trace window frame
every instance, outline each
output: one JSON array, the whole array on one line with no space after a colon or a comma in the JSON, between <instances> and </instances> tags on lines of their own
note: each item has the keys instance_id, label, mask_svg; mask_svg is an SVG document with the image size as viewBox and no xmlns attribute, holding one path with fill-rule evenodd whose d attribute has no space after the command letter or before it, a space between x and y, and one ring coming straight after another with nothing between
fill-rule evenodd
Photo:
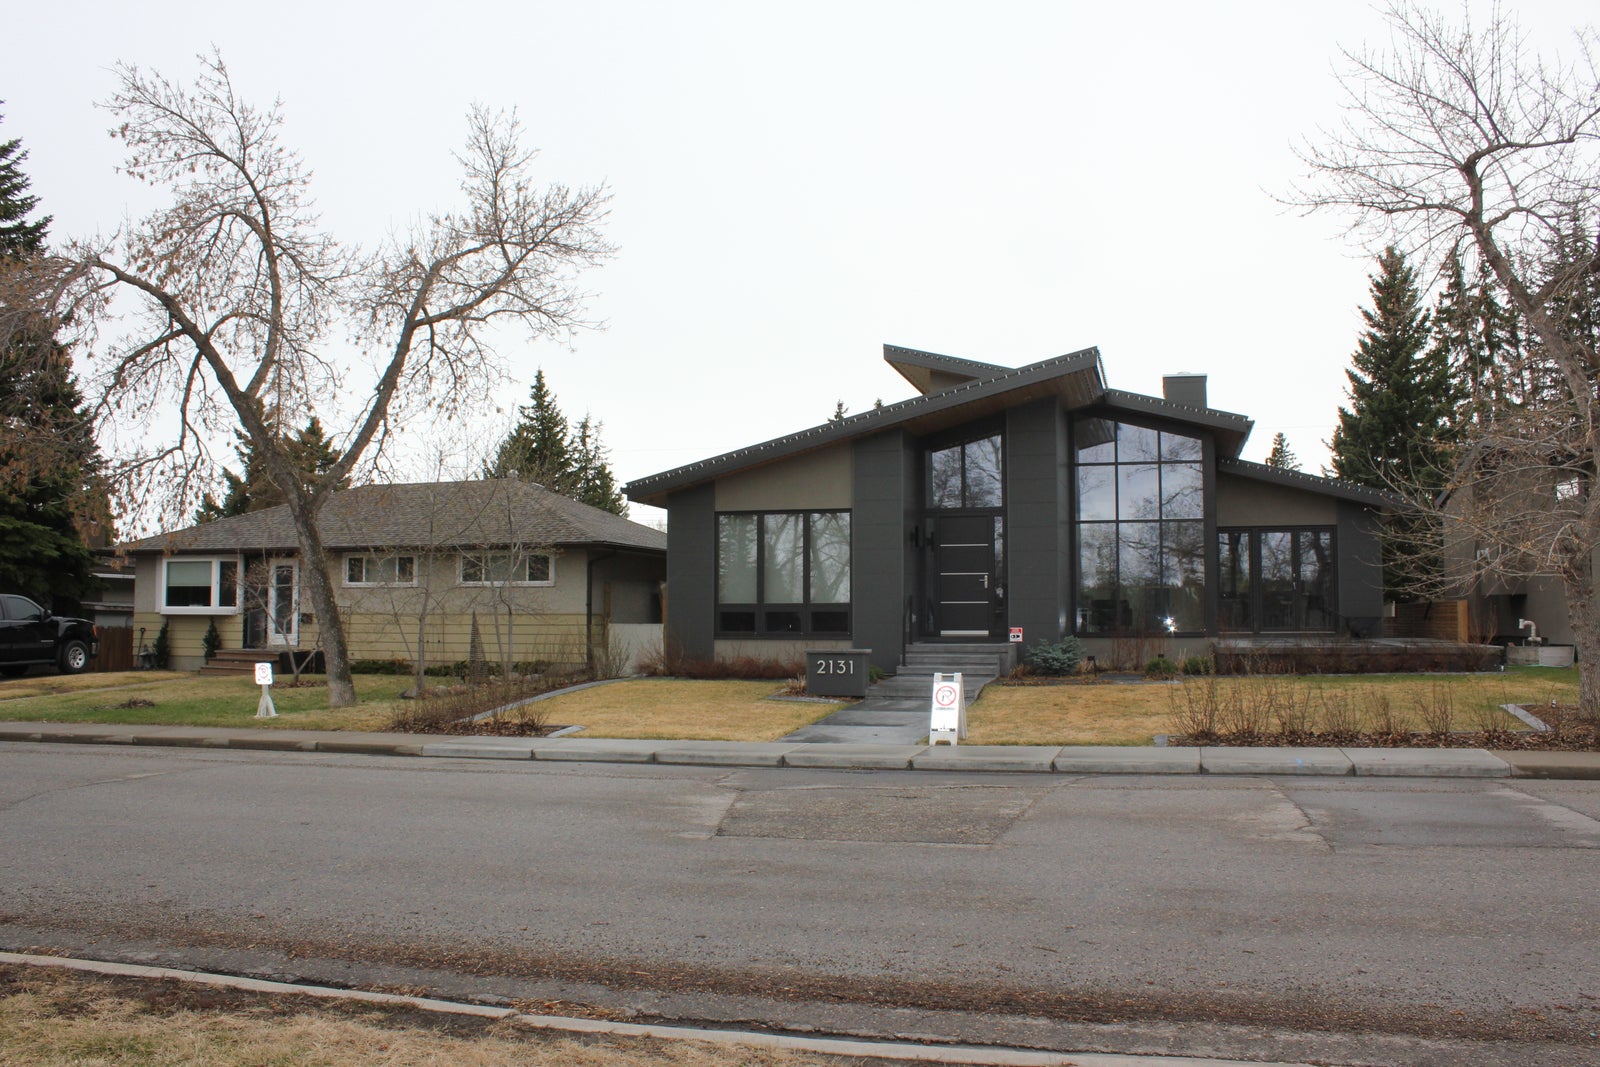
<instances>
[{"instance_id":1,"label":"window frame","mask_svg":"<svg viewBox=\"0 0 1600 1067\"><path fill-rule=\"evenodd\" d=\"M1206 633L1207 603L1213 595L1206 539L1207 444L1205 435L1109 414L1095 414L1077 419L1071 433L1071 508L1073 527L1073 633L1086 638L1110 638L1142 634L1154 638L1201 637ZM1110 600L1091 597L1085 560L1085 545L1108 543L1114 548ZM1124 564L1124 552L1144 544L1156 568L1155 582L1139 581L1139 574ZM1179 599L1190 587L1181 559L1199 563L1198 598ZM1088 423L1102 422L1114 428L1108 440L1084 443ZM1164 615L1151 615L1142 598L1153 590L1167 602ZM1134 500L1155 500L1155 515L1135 514ZM1109 605L1109 622L1102 621L1099 604ZM1135 498L1129 491L1143 487L1147 491ZM1124 444L1124 428L1136 431ZM1124 590L1142 590L1137 600ZM1083 517L1089 502L1092 518Z\"/></svg>"},{"instance_id":2,"label":"window frame","mask_svg":"<svg viewBox=\"0 0 1600 1067\"><path fill-rule=\"evenodd\" d=\"M417 583L416 572L416 556L412 554L387 554L367 552L349 552L343 556L342 585L349 588L415 587ZM396 575L395 580L385 580L381 576L375 579L366 578L372 564L380 566L387 561L393 561ZM350 565L355 560L363 560L363 581L354 581L350 580ZM402 580L399 575L401 561L410 561L411 578Z\"/></svg>"},{"instance_id":3,"label":"window frame","mask_svg":"<svg viewBox=\"0 0 1600 1067\"><path fill-rule=\"evenodd\" d=\"M209 556L174 556L161 558L160 579L157 595L157 613L165 615L234 615L240 612L244 568L240 557L233 555ZM172 605L167 602L170 589L169 568L170 563L207 563L210 571L209 603L205 605ZM222 594L231 588L223 579L222 574L225 565L233 565L233 575L231 584L232 604L222 603ZM199 588L199 586L189 586L185 588Z\"/></svg>"},{"instance_id":4,"label":"window frame","mask_svg":"<svg viewBox=\"0 0 1600 1067\"><path fill-rule=\"evenodd\" d=\"M716 638L734 640L813 639L849 639L853 630L853 533L850 508L815 508L726 511L717 512L713 540L713 631ZM767 542L766 521L768 516L798 516L802 519L798 549L801 572L801 601L767 601ZM815 516L845 517L849 558L845 566L846 582L851 599L825 602L813 600L815 545L813 536ZM754 601L722 601L722 524L724 519L755 517ZM818 615L842 615L844 626L839 629L817 629L816 622ZM751 629L729 629L724 626L725 615L750 615ZM792 617L798 622L795 628L775 628L768 623Z\"/></svg>"},{"instance_id":5,"label":"window frame","mask_svg":"<svg viewBox=\"0 0 1600 1067\"><path fill-rule=\"evenodd\" d=\"M479 551L461 551L457 557L457 580L459 586L467 588L533 588L548 587L556 585L555 553L546 551L483 550ZM505 557L508 561L508 574L512 562L520 560L523 574L527 576L521 579L512 577L505 580L486 579L467 580L466 569L469 558L478 560L481 575L489 573L489 561L497 557ZM545 560L546 577L542 579L532 579L532 561L535 557Z\"/></svg>"},{"instance_id":6,"label":"window frame","mask_svg":"<svg viewBox=\"0 0 1600 1067\"><path fill-rule=\"evenodd\" d=\"M1245 552L1248 598L1245 602L1250 618L1250 629L1229 631L1250 634L1339 633L1341 626L1339 577L1340 573L1339 537L1337 524L1258 524L1219 526L1215 532L1220 561L1224 539L1230 536L1247 535L1247 547ZM1309 584L1302 578L1304 557L1302 546L1304 535L1326 536L1331 574L1326 581L1327 595L1320 609L1327 617L1328 626L1315 628L1300 626L1268 626L1263 551L1263 537L1268 534L1289 534L1288 554L1294 574L1290 581L1296 587ZM1309 590L1301 589L1295 596L1296 621L1303 621ZM1223 626L1220 602L1224 592L1219 574L1217 595L1219 600L1219 631Z\"/></svg>"}]
</instances>

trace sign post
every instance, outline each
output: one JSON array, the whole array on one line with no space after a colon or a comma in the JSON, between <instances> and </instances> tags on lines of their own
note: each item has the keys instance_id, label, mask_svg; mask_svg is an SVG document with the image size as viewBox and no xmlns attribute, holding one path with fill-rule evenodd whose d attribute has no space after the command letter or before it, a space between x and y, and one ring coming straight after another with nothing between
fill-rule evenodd
<instances>
[{"instance_id":1,"label":"sign post","mask_svg":"<svg viewBox=\"0 0 1600 1067\"><path fill-rule=\"evenodd\" d=\"M951 674L933 674L929 740L930 746L935 746L941 741L946 741L954 746L967 735L966 713L962 675L958 672Z\"/></svg>"},{"instance_id":2,"label":"sign post","mask_svg":"<svg viewBox=\"0 0 1600 1067\"><path fill-rule=\"evenodd\" d=\"M273 681L273 666L271 662L257 662L254 666L255 682L263 688L256 715L257 718L265 718L278 717L270 692Z\"/></svg>"}]
</instances>

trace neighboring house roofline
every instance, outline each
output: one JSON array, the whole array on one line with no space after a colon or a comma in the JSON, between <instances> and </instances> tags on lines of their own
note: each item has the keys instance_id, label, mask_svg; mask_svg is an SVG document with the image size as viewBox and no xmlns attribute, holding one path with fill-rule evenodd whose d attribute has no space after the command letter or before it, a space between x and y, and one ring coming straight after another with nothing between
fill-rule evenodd
<instances>
[{"instance_id":1,"label":"neighboring house roofline","mask_svg":"<svg viewBox=\"0 0 1600 1067\"><path fill-rule=\"evenodd\" d=\"M1386 509L1404 508L1407 504L1400 497L1353 483L1235 458L1218 458L1217 473L1238 476L1280 486L1302 489L1365 505Z\"/></svg>"},{"instance_id":2,"label":"neighboring house roofline","mask_svg":"<svg viewBox=\"0 0 1600 1067\"><path fill-rule=\"evenodd\" d=\"M480 548L513 545L540 547L592 546L665 554L665 533L528 483L509 478L450 482L374 484L331 493L320 510L318 523L327 552ZM200 554L226 552L297 552L299 545L286 504L140 539L120 547L126 553Z\"/></svg>"}]
</instances>

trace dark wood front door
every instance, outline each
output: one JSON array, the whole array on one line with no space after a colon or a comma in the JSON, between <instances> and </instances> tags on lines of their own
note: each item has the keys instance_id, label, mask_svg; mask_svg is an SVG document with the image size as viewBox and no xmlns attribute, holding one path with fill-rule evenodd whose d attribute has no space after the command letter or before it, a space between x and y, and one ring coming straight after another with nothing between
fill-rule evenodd
<instances>
[{"instance_id":1,"label":"dark wood front door","mask_svg":"<svg viewBox=\"0 0 1600 1067\"><path fill-rule=\"evenodd\" d=\"M940 516L937 521L937 537L933 553L933 633L941 637L987 639L994 636L1001 621L1001 591L997 576L996 518L986 516Z\"/></svg>"}]
</instances>

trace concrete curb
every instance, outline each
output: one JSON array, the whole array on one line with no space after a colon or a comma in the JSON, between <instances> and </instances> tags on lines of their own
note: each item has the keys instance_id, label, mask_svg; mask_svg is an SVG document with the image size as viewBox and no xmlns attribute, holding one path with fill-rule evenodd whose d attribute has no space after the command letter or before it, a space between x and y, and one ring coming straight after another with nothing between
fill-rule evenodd
<instances>
[{"instance_id":1,"label":"concrete curb","mask_svg":"<svg viewBox=\"0 0 1600 1067\"><path fill-rule=\"evenodd\" d=\"M84 973L175 981L270 994L284 994L397 1006L432 1012L508 1021L531 1028L578 1034L602 1034L672 1041L688 1040L725 1047L753 1047L830 1055L970 1065L974 1067L1236 1067L1245 1067L1245 1061L1185 1057L1051 1052L991 1046L949 1045L823 1037L652 1024L634 1024L587 1018L523 1014L514 1009L422 997L265 980L192 970L0 951L0 963L63 969ZM1270 1063L1248 1060L1248 1067L1310 1067L1303 1063Z\"/></svg>"},{"instance_id":2,"label":"concrete curb","mask_svg":"<svg viewBox=\"0 0 1600 1067\"><path fill-rule=\"evenodd\" d=\"M845 770L894 770L1085 774L1220 774L1267 776L1600 779L1600 752L1490 751L1480 749L1179 747L914 745L771 742L756 743L567 737L525 738L256 729L0 722L0 741L122 745L144 747L213 748L446 758L723 766L792 767Z\"/></svg>"}]
</instances>

